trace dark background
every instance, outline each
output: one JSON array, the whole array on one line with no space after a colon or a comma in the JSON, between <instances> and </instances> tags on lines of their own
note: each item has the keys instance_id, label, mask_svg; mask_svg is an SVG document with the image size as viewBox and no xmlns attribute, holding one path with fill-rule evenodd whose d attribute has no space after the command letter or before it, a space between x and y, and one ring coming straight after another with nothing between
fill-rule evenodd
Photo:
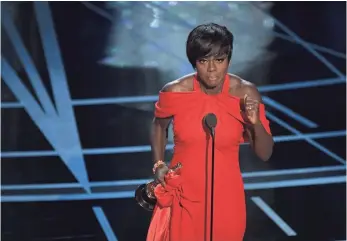
<instances>
[{"instance_id":1,"label":"dark background","mask_svg":"<svg viewBox=\"0 0 347 241\"><path fill-rule=\"evenodd\" d=\"M112 16L113 23L92 11L80 2L50 2L51 9L58 41L64 64L72 100L94 98L156 95L165 81L179 77L161 70L161 67L120 67L103 65L97 62L108 55L105 50L109 43L108 39L114 23L121 22L121 4L112 9L102 2L89 2ZM118 240L144 240L149 223L151 213L142 210L132 198L66 201L36 202L2 202L2 240L28 241L33 240L106 240L105 235L92 210L93 205L102 207ZM247 197L260 196L298 233L297 237L289 237L248 198L248 224L245 240L346 240L346 183L334 184L246 191ZM146 104L111 104L74 106L74 112L82 149L149 145L149 125L153 116L153 101ZM269 13L305 41L343 53L338 56L322 51L317 52L333 65L344 77L346 72L345 64L346 40L346 2L274 2ZM276 108L268 106L269 111L302 133L312 133L345 130L346 116L346 90L345 81L340 83L277 91L264 91L263 95L277 101L319 125L315 128L310 128L295 121ZM335 78L339 77L319 60L302 45L275 35L271 44L265 49L276 56L268 60L259 60L240 74L244 78L257 83L258 87L296 82ZM58 156L38 156L31 157L1 157L1 178L2 186L18 184L71 183L77 180ZM247 147L241 147L241 167L243 172L310 167L333 166L341 164L303 140L276 143L274 153L269 163L262 163L249 153ZM83 155L90 182L151 178L151 152L133 152L128 153ZM21 151L54 150L51 145L23 108L2 108L1 136L2 140L1 152ZM2 11L13 11L15 25L51 97L52 91L32 2L2 3ZM30 91L35 96L28 77L14 51L6 32L2 26L2 56L7 59ZM315 140L321 145L346 160L345 135ZM2 103L18 102L16 98L2 78L1 87ZM273 136L291 135L296 134L273 120L271 124ZM27 195L28 190L6 191L1 189L4 197L16 194ZM275 24L274 32L289 36L283 29ZM261 2L254 2L255 8L261 11ZM266 66L266 72L261 72L262 66ZM167 156L168 161L171 154L169 150ZM58 190L45 190L52 193ZM132 2L133 6L140 3ZM260 79L258 73L263 73Z\"/></svg>"}]
</instances>

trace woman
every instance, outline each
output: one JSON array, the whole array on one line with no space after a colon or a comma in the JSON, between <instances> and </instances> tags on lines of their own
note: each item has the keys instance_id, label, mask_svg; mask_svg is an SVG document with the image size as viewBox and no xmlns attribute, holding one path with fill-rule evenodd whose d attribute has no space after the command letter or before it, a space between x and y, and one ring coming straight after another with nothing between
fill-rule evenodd
<instances>
[{"instance_id":1,"label":"woman","mask_svg":"<svg viewBox=\"0 0 347 241\"><path fill-rule=\"evenodd\" d=\"M265 109L258 91L254 85L236 76L227 73L231 58L233 46L233 35L224 27L212 23L198 26L189 34L186 45L187 56L196 72L166 84L159 94L159 99L155 107L155 116L152 127L151 143L154 161L153 170L156 180L162 184L156 187L155 194L158 202L154 211L147 237L147 241L201 241L210 240L211 202L211 135L202 122L205 115L213 112L217 118L217 125L215 129L215 144L213 212L213 226L212 231L213 241L241 241L244 235L246 220L246 211L243 182L239 166L239 145L247 139L258 157L265 161L269 159L272 153L273 141L268 122L265 116ZM173 120L174 140L174 154L169 167L163 162L166 142L166 131L171 120ZM168 170L179 162L183 165L178 175L169 175Z\"/></svg>"}]
</instances>

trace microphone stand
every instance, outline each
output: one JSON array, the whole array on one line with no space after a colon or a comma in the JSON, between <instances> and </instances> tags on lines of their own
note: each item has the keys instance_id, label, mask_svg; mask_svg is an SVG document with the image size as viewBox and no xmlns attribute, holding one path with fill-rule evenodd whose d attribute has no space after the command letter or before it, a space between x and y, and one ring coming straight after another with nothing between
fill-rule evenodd
<instances>
[{"instance_id":1,"label":"microphone stand","mask_svg":"<svg viewBox=\"0 0 347 241\"><path fill-rule=\"evenodd\" d=\"M217 124L217 119L215 114L211 113L208 113L204 118L205 125L207 126L210 131L210 133L212 137L212 154L211 173L211 208L210 235L210 241L212 241L213 235L213 219L214 199L214 168L215 148L215 128ZM206 198L207 196L207 191L206 192ZM207 219L207 214L206 216L206 221ZM207 188L205 189L208 190ZM207 203L206 206L207 208Z\"/></svg>"},{"instance_id":2,"label":"microphone stand","mask_svg":"<svg viewBox=\"0 0 347 241\"><path fill-rule=\"evenodd\" d=\"M215 131L214 127L211 127L212 145L212 161L211 166L212 164L211 171L211 213L210 230L210 241L214 240L213 239L213 213L214 201L213 203L214 197L214 160L215 142Z\"/></svg>"}]
</instances>

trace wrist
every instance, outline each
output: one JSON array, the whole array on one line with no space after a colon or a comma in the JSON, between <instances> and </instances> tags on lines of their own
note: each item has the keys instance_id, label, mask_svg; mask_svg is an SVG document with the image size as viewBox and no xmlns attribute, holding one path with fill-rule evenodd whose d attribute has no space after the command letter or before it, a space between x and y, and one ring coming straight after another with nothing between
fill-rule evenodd
<instances>
[{"instance_id":1,"label":"wrist","mask_svg":"<svg viewBox=\"0 0 347 241\"><path fill-rule=\"evenodd\" d=\"M246 128L248 128L250 130L254 131L254 130L259 128L262 127L262 124L260 120L258 120L254 123L250 123L250 122L246 124Z\"/></svg>"},{"instance_id":2,"label":"wrist","mask_svg":"<svg viewBox=\"0 0 347 241\"><path fill-rule=\"evenodd\" d=\"M152 171L153 171L153 174L155 174L158 167L160 167L166 165L164 161L160 160L159 160L154 163Z\"/></svg>"},{"instance_id":3,"label":"wrist","mask_svg":"<svg viewBox=\"0 0 347 241\"><path fill-rule=\"evenodd\" d=\"M257 133L257 132L262 130L264 128L261 122L262 121L257 121L256 123L252 124L251 130L255 133Z\"/></svg>"},{"instance_id":4,"label":"wrist","mask_svg":"<svg viewBox=\"0 0 347 241\"><path fill-rule=\"evenodd\" d=\"M258 127L263 125L262 124L259 118L253 125L254 127Z\"/></svg>"}]
</instances>

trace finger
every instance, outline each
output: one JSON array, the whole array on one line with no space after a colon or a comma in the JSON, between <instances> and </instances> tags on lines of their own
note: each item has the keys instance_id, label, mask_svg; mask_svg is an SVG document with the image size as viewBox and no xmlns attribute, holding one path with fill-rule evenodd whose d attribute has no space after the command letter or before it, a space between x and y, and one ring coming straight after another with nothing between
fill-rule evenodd
<instances>
[{"instance_id":1,"label":"finger","mask_svg":"<svg viewBox=\"0 0 347 241\"><path fill-rule=\"evenodd\" d=\"M258 104L261 103L257 100L248 98L245 103L246 104Z\"/></svg>"},{"instance_id":2,"label":"finger","mask_svg":"<svg viewBox=\"0 0 347 241\"><path fill-rule=\"evenodd\" d=\"M247 105L245 109L247 110L245 111L258 111L258 109L259 109L257 105L252 104L248 104L250 105Z\"/></svg>"},{"instance_id":3,"label":"finger","mask_svg":"<svg viewBox=\"0 0 347 241\"><path fill-rule=\"evenodd\" d=\"M245 109L248 110L258 110L259 109L259 105L255 104L247 104L249 105L245 105Z\"/></svg>"},{"instance_id":4,"label":"finger","mask_svg":"<svg viewBox=\"0 0 347 241\"><path fill-rule=\"evenodd\" d=\"M247 106L245 107L247 108L245 108L247 112L251 111L253 108L253 106L249 105Z\"/></svg>"},{"instance_id":5,"label":"finger","mask_svg":"<svg viewBox=\"0 0 347 241\"><path fill-rule=\"evenodd\" d=\"M163 187L167 186L166 185L166 184L164 180L163 180L161 181L160 182Z\"/></svg>"},{"instance_id":6,"label":"finger","mask_svg":"<svg viewBox=\"0 0 347 241\"><path fill-rule=\"evenodd\" d=\"M245 94L241 102L241 111L245 112L246 110L247 112L247 106L250 102L248 100L248 96L249 95Z\"/></svg>"},{"instance_id":7,"label":"finger","mask_svg":"<svg viewBox=\"0 0 347 241\"><path fill-rule=\"evenodd\" d=\"M245 104L247 100L248 99L248 95L246 94L245 93L243 100Z\"/></svg>"},{"instance_id":8,"label":"finger","mask_svg":"<svg viewBox=\"0 0 347 241\"><path fill-rule=\"evenodd\" d=\"M258 100L252 97L247 94L245 94L243 98L244 101L251 100L258 101Z\"/></svg>"},{"instance_id":9,"label":"finger","mask_svg":"<svg viewBox=\"0 0 347 241\"><path fill-rule=\"evenodd\" d=\"M250 112L249 110L249 115L252 117L256 115L256 111L255 110L251 110Z\"/></svg>"},{"instance_id":10,"label":"finger","mask_svg":"<svg viewBox=\"0 0 347 241\"><path fill-rule=\"evenodd\" d=\"M247 110L254 109L255 110L259 109L259 104L257 103L248 103L244 105L244 109Z\"/></svg>"},{"instance_id":11,"label":"finger","mask_svg":"<svg viewBox=\"0 0 347 241\"><path fill-rule=\"evenodd\" d=\"M255 111L257 110L257 106L252 104L248 105L246 105L245 108L246 112Z\"/></svg>"},{"instance_id":12,"label":"finger","mask_svg":"<svg viewBox=\"0 0 347 241\"><path fill-rule=\"evenodd\" d=\"M251 111L247 113L247 118L250 120L254 118L256 114L255 113L254 111Z\"/></svg>"}]
</instances>

